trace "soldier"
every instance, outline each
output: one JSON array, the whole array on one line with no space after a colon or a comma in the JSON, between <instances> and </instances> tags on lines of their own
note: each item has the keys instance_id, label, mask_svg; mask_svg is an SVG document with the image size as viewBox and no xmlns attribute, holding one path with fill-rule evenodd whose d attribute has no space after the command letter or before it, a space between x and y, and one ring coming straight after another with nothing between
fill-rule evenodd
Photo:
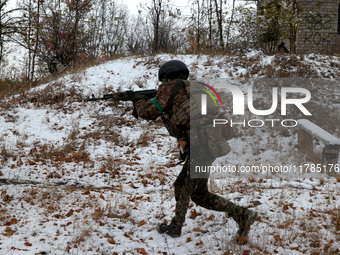
<instances>
[{"instance_id":1,"label":"soldier","mask_svg":"<svg viewBox=\"0 0 340 255\"><path fill-rule=\"evenodd\" d=\"M176 60L171 60L162 65L159 70L158 77L162 83L159 87L155 98L148 100L141 99L134 102L135 111L139 117L148 120L154 120L162 116L163 122L170 135L176 137L182 149L188 153L181 153L182 158L185 162L181 171L174 184L175 190L176 212L170 224L161 223L157 225L157 229L160 233L164 233L172 237L180 237L186 213L189 205L190 199L198 205L211 210L225 212L237 222L239 227L237 234L237 242L243 244L246 242L246 237L249 231L250 227L257 218L257 213L246 208L235 204L222 197L208 191L208 176L193 178L190 174L190 164L193 164L195 160L190 157L190 143L204 143L201 134L199 139L190 139L190 135L188 135L190 128L190 102L188 88L193 81L188 82L189 71L187 67L183 62ZM196 158L204 158L204 165L210 165L217 157L208 152L204 151ZM201 148L205 146L194 146L194 148ZM191 118L191 122L196 121Z\"/></svg>"}]
</instances>

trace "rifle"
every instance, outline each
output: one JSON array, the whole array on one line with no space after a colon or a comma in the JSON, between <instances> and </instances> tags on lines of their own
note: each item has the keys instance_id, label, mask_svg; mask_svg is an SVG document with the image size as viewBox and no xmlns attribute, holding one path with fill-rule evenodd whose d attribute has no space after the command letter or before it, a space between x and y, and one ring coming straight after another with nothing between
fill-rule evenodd
<instances>
[{"instance_id":1,"label":"rifle","mask_svg":"<svg viewBox=\"0 0 340 255\"><path fill-rule=\"evenodd\" d=\"M155 97L157 92L158 91L153 89L151 90L145 90L135 91L129 90L124 92L120 92L109 94L104 94L104 96L100 98L96 98L92 93L92 97L84 100L85 102L94 101L106 100L111 99L115 101L132 101L136 100L143 99L147 100ZM136 118L138 118L138 115L136 109L134 109L132 115Z\"/></svg>"},{"instance_id":2,"label":"rifle","mask_svg":"<svg viewBox=\"0 0 340 255\"><path fill-rule=\"evenodd\" d=\"M111 99L115 101L132 101L141 99L145 99L147 100L152 98L156 96L157 90L151 89L152 90L147 90L133 91L131 90L109 94L104 94L104 96L100 98L96 98L92 93L92 97L84 100L85 102L94 101L106 100Z\"/></svg>"}]
</instances>

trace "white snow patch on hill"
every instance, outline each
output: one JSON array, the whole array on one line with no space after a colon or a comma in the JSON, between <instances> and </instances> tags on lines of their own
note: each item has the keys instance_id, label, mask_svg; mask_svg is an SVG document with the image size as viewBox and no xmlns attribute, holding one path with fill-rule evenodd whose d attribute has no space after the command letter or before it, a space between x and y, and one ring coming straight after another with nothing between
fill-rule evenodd
<instances>
[{"instance_id":1,"label":"white snow patch on hill","mask_svg":"<svg viewBox=\"0 0 340 255\"><path fill-rule=\"evenodd\" d=\"M191 204L181 237L175 239L158 234L155 228L157 223L171 220L175 206L173 183L181 169L181 165L175 165L179 161L176 140L169 137L161 123L134 119L131 115L132 107L131 102L82 102L93 93L97 96L116 91L150 89L157 88L157 73L160 64L172 58L180 59L188 65L192 77L207 79L249 76L254 77L266 77L270 74L279 76L284 71L298 77L296 70L304 70L300 64L312 65L308 72L324 78L336 79L337 71L330 67L339 62L338 58L313 55L304 56L294 70L283 69L278 56L265 56L261 53L254 52L244 56L213 57L190 55L173 56L164 54L153 57L126 57L94 66L77 73L72 73L17 97L2 102L0 113L0 180L0 254L250 254L313 254L320 251L325 253L336 254L340 249L340 224L339 180L325 175L314 177L284 174L278 178L272 175L236 176L211 178L210 189L234 202L257 210L260 216L249 233L248 245L240 246L233 242L237 224L223 213L210 211ZM232 149L231 153L221 160L234 165L258 165L263 164L284 165L310 163L297 151L297 136L295 131L258 129L254 130L243 130L229 142ZM325 87L320 91L315 85L312 92L335 103L329 106L334 114L338 113L340 106L332 96L340 91L339 87ZM335 122L334 127L334 134L340 135ZM329 116L330 112L322 112L318 115ZM298 61L282 56L285 61Z\"/></svg>"}]
</instances>

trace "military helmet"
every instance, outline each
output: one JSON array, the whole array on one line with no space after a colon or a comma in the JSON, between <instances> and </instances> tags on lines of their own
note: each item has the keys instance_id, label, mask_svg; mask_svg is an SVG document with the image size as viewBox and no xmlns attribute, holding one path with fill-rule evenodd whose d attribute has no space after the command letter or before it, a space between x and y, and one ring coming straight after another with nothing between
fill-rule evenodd
<instances>
[{"instance_id":1,"label":"military helmet","mask_svg":"<svg viewBox=\"0 0 340 255\"><path fill-rule=\"evenodd\" d=\"M159 81L163 81L164 77L166 79L173 79L180 78L185 80L187 79L189 75L189 71L187 67L182 61L176 60L172 60L168 61L161 66L159 70L158 77Z\"/></svg>"}]
</instances>

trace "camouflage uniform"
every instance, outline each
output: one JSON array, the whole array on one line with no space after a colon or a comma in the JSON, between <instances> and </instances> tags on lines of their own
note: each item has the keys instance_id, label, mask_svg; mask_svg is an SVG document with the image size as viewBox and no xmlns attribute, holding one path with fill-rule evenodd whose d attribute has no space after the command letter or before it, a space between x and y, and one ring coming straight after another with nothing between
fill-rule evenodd
<instances>
[{"instance_id":1,"label":"camouflage uniform","mask_svg":"<svg viewBox=\"0 0 340 255\"><path fill-rule=\"evenodd\" d=\"M185 220L185 216L189 205L190 199L198 205L211 210L225 212L231 217L240 225L243 217L247 213L247 209L237 205L220 196L209 192L208 189L208 178L190 178L190 163L193 159L187 157L182 170L176 180L174 185L175 189L176 209L175 217L171 221L171 225L175 228L174 233L167 232L168 235L175 237L180 235L182 226ZM150 100L139 100L134 102L134 103L138 116L144 119L150 120L154 120L163 114L161 112ZM164 82L158 87L156 98L160 105L165 108L169 98L177 81L167 81L169 82ZM189 99L184 83L182 83L178 93L174 99L173 104L169 111L170 116L174 109L185 101ZM216 159L212 156L206 155L204 162L212 164L211 163ZM186 130L190 130L190 120L185 125Z\"/></svg>"}]
</instances>

